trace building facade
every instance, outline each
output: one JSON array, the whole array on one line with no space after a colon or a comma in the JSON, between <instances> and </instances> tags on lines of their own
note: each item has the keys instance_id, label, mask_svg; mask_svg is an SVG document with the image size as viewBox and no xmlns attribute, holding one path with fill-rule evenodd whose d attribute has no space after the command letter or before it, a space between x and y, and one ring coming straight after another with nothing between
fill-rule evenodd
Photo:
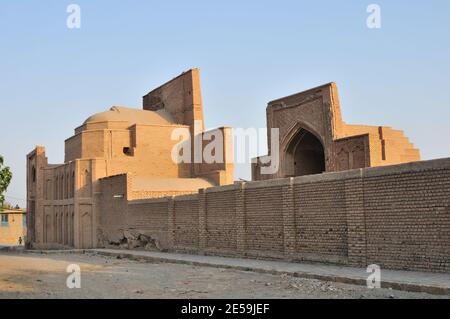
<instances>
[{"instance_id":1,"label":"building facade","mask_svg":"<svg viewBox=\"0 0 450 319\"><path fill-rule=\"evenodd\" d=\"M125 173L133 177L133 183L128 186L128 193L131 198L147 198L187 194L196 192L201 188L229 184L233 182L233 163L229 158L232 151L231 128L223 127L208 132L203 129L203 111L199 70L192 69L171 80L143 97L143 110L124 107L113 107L108 111L96 114L88 118L82 125L75 129L74 135L65 141L65 160L63 164L48 164L44 147L36 147L27 157L27 198L30 215L28 241L35 247L41 246L48 247L60 246L89 248L98 246L100 211L99 196L101 192L99 180L106 177ZM199 147L201 154L205 146L205 136L221 135L222 139L216 143L222 152L223 160L216 163L207 163L201 159L197 160L194 155ZM178 162L172 153L183 134L189 134L188 140L181 139L186 145L183 152L189 153L190 160Z\"/></svg>"},{"instance_id":2,"label":"building facade","mask_svg":"<svg viewBox=\"0 0 450 319\"><path fill-rule=\"evenodd\" d=\"M216 255L322 262L361 267L376 264L383 268L443 272L450 272L450 158L421 162L419 153L401 131L382 126L348 125L342 121L336 85L332 83L271 102L267 108L267 128L278 128L279 168L274 174L260 174L269 161L258 159L252 167L253 182L233 182L232 138L230 129L225 127L210 131L203 130L203 115L198 70L190 70L144 96L142 110L116 107L88 118L65 143L65 163L57 165L48 164L43 147L38 147L27 156L28 244L32 247L74 247L78 248L107 247L130 249L153 249ZM196 158L197 154L208 150L212 132L223 156L222 161L214 162ZM182 154L188 161L175 161L173 151L180 142L184 147ZM275 137L269 134L269 157L276 151L270 147ZM178 138L184 134L191 137L187 140Z\"/></svg>"},{"instance_id":3,"label":"building facade","mask_svg":"<svg viewBox=\"0 0 450 319\"><path fill-rule=\"evenodd\" d=\"M259 180L299 176L361 168L382 166L412 162L420 160L420 153L401 131L384 126L350 125L345 123L342 119L337 87L335 83L330 83L325 85L269 102L266 110L267 118L269 156L263 156L255 159L252 168L252 180ZM272 141L271 131L278 128L279 162L279 168L275 174L261 174L261 167L271 164L267 158L274 154L271 149Z\"/></svg>"},{"instance_id":4,"label":"building facade","mask_svg":"<svg viewBox=\"0 0 450 319\"><path fill-rule=\"evenodd\" d=\"M4 245L13 246L18 245L22 245L25 243L27 231L27 215L24 209L0 209L0 246Z\"/></svg>"}]
</instances>

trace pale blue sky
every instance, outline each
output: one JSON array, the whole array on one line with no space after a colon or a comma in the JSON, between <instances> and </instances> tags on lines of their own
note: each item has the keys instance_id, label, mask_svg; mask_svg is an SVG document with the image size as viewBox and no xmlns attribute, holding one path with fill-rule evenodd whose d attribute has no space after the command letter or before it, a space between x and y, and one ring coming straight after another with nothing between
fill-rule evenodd
<instances>
[{"instance_id":1,"label":"pale blue sky","mask_svg":"<svg viewBox=\"0 0 450 319\"><path fill-rule=\"evenodd\" d=\"M265 127L265 108L268 101L331 81L338 82L343 116L348 123L382 125L402 129L421 151L424 159L450 156L450 144L447 140L450 135L450 4L449 0L419 1L334 0L324 1L140 1L73 0L10 1L0 3L0 108L2 120L2 131L0 135L0 152L14 171L14 179L7 195L10 202L24 204L25 192L25 155L36 145L45 145L50 163L63 162L64 140L90 115L114 105L141 107L141 98L144 93L191 67L199 67L202 72L202 85L207 126ZM72 3L80 4L82 11L82 26L78 31L66 28L66 7ZM372 3L380 4L382 11L382 29L368 29L366 7ZM236 177L250 178L249 167L237 167Z\"/></svg>"}]
</instances>

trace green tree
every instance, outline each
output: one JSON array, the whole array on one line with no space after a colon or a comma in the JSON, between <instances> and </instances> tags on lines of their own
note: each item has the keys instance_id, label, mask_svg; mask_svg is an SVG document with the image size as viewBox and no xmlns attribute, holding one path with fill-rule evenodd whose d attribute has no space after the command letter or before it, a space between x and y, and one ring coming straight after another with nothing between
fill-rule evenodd
<instances>
[{"instance_id":1,"label":"green tree","mask_svg":"<svg viewBox=\"0 0 450 319\"><path fill-rule=\"evenodd\" d=\"M5 193L11 181L12 177L12 172L11 172L9 167L5 166L4 165L4 161L3 156L0 155L0 207L4 207L3 206L5 199L4 193Z\"/></svg>"}]
</instances>

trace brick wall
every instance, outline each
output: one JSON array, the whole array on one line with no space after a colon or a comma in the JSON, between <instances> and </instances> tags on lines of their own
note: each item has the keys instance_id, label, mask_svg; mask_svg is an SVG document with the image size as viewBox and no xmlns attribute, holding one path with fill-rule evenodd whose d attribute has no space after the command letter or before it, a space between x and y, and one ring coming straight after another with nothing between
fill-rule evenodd
<instances>
[{"instance_id":1,"label":"brick wall","mask_svg":"<svg viewBox=\"0 0 450 319\"><path fill-rule=\"evenodd\" d=\"M449 169L437 169L424 171L396 172L381 175L375 174L368 174L364 179L364 209L366 218L367 262L390 266L394 268L403 269L409 268L427 271L435 270L445 272L450 272L450 213L449 209L450 187Z\"/></svg>"},{"instance_id":2,"label":"brick wall","mask_svg":"<svg viewBox=\"0 0 450 319\"><path fill-rule=\"evenodd\" d=\"M108 242L118 242L121 240L123 233L127 226L127 210L133 206L128 204L127 191L128 180L127 175L117 175L101 179L100 181L101 193L100 204L99 224L100 230L99 232L103 238L98 239L105 242L100 244Z\"/></svg>"},{"instance_id":3,"label":"brick wall","mask_svg":"<svg viewBox=\"0 0 450 319\"><path fill-rule=\"evenodd\" d=\"M245 193L245 237L246 249L251 253L260 254L264 253L272 255L277 255L284 252L283 215L281 211L282 203L282 190L280 186L270 186L261 188L246 188ZM249 186L256 186L250 184Z\"/></svg>"},{"instance_id":4,"label":"brick wall","mask_svg":"<svg viewBox=\"0 0 450 319\"><path fill-rule=\"evenodd\" d=\"M308 176L237 184L200 190L198 194L145 200L128 202L127 213L135 218L128 219L128 226L157 230L161 234L166 233L166 247L170 250L183 250L216 255L253 256L299 261L317 261L363 267L370 264L377 264L383 268L403 269L442 272L450 272L450 158L385 167L362 169Z\"/></svg>"},{"instance_id":5,"label":"brick wall","mask_svg":"<svg viewBox=\"0 0 450 319\"><path fill-rule=\"evenodd\" d=\"M174 234L175 246L188 249L197 249L199 245L199 208L198 197L195 195L189 195L185 196L179 196L174 199Z\"/></svg>"},{"instance_id":6,"label":"brick wall","mask_svg":"<svg viewBox=\"0 0 450 319\"><path fill-rule=\"evenodd\" d=\"M294 202L295 212L294 212L296 236L295 256L299 259L336 262L345 262L348 255L347 249L348 245L347 236L347 228L345 181L341 180L318 181L313 183L300 181L294 184Z\"/></svg>"},{"instance_id":7,"label":"brick wall","mask_svg":"<svg viewBox=\"0 0 450 319\"><path fill-rule=\"evenodd\" d=\"M130 203L127 213L127 225L129 230L133 230L139 233L141 233L152 238L158 242L158 246L165 247L168 245L168 200L153 200L151 201L134 201Z\"/></svg>"},{"instance_id":8,"label":"brick wall","mask_svg":"<svg viewBox=\"0 0 450 319\"><path fill-rule=\"evenodd\" d=\"M235 190L229 190L227 191L206 193L206 235L207 233L206 247L220 249L229 249L236 250L237 246L236 241L236 230L235 207Z\"/></svg>"}]
</instances>

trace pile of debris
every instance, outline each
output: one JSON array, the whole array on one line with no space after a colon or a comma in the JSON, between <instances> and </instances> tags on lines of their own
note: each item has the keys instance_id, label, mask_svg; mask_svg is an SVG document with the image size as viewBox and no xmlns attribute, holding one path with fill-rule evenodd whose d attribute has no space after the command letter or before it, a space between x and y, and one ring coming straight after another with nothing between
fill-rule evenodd
<instances>
[{"instance_id":1,"label":"pile of debris","mask_svg":"<svg viewBox=\"0 0 450 319\"><path fill-rule=\"evenodd\" d=\"M106 248L113 248L130 249L139 250L139 249L155 251L163 251L162 247L157 239L153 238L147 233L133 229L127 230L120 230L115 233L114 236L107 236L101 235L100 243L101 241Z\"/></svg>"}]
</instances>

